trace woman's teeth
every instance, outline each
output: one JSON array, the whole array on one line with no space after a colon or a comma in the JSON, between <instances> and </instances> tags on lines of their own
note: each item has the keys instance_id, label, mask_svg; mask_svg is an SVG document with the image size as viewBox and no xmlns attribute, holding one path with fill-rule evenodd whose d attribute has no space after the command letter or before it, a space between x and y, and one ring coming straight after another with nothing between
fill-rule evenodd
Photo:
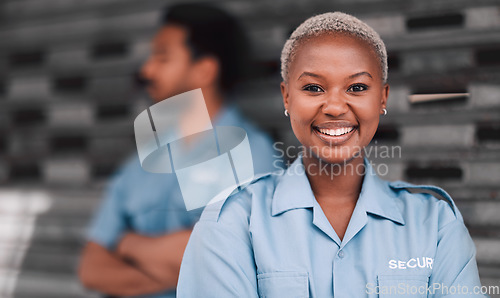
<instances>
[{"instance_id":1,"label":"woman's teeth","mask_svg":"<svg viewBox=\"0 0 500 298\"><path fill-rule=\"evenodd\" d=\"M355 128L353 127L342 127L344 128L330 129L322 129L320 128L318 129L321 133L332 136L338 136L346 134L350 132Z\"/></svg>"}]
</instances>

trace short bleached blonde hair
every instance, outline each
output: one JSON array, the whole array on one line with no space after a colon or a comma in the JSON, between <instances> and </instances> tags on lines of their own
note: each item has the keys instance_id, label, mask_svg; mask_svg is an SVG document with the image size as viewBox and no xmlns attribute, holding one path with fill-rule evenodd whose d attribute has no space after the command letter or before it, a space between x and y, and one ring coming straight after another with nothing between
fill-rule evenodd
<instances>
[{"instance_id":1,"label":"short bleached blonde hair","mask_svg":"<svg viewBox=\"0 0 500 298\"><path fill-rule=\"evenodd\" d=\"M341 33L356 37L366 42L372 47L379 59L382 75L383 82L387 81L388 74L387 57L387 53L385 45L377 32L371 27L362 21L355 17L341 12L331 12L314 16L306 20L298 27L294 31L284 45L281 55L281 75L284 81L287 82L290 64L292 63L298 47L303 40L324 34Z\"/></svg>"}]
</instances>

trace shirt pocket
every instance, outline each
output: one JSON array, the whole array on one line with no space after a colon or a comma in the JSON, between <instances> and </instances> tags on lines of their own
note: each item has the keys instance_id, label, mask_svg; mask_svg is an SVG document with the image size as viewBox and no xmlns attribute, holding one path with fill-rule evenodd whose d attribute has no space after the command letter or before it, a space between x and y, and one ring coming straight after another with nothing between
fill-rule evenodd
<instances>
[{"instance_id":1,"label":"shirt pocket","mask_svg":"<svg viewBox=\"0 0 500 298\"><path fill-rule=\"evenodd\" d=\"M379 297L383 298L390 297L427 297L427 293L428 281L429 279L427 275L378 275L378 289Z\"/></svg>"},{"instance_id":2,"label":"shirt pocket","mask_svg":"<svg viewBox=\"0 0 500 298\"><path fill-rule=\"evenodd\" d=\"M298 298L309 297L309 291L308 272L270 272L268 273L262 273L257 275L258 283L258 289L259 297L266 298L279 298L283 297L294 298Z\"/></svg>"}]
</instances>

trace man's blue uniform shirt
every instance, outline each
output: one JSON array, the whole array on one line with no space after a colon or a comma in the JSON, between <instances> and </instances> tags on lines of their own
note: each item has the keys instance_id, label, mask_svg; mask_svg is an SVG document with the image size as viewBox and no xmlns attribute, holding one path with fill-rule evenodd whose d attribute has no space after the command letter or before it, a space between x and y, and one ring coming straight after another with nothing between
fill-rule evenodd
<instances>
[{"instance_id":1,"label":"man's blue uniform shirt","mask_svg":"<svg viewBox=\"0 0 500 298\"><path fill-rule=\"evenodd\" d=\"M142 169L137 155L132 158L121 168L112 181L100 208L92 221L87 239L94 242L112 251L113 251L123 235L129 231L148 236L157 236L192 227L200 217L202 208L197 209L187 212L175 173L163 174L149 173ZM243 128L248 136L252 154L254 169L255 174L271 172L277 170L274 163L277 152L273 150L271 139L249 122L244 119L235 107L231 106L223 109L213 125L220 126L235 126ZM171 291L168 293L150 297L175 297L175 292ZM200 146L196 146L192 154L196 154L196 150L205 150Z\"/></svg>"},{"instance_id":2,"label":"man's blue uniform shirt","mask_svg":"<svg viewBox=\"0 0 500 298\"><path fill-rule=\"evenodd\" d=\"M207 206L193 231L183 258L178 286L178 297L395 297L439 297L456 292L458 287L472 291L480 284L475 257L475 246L463 222L462 216L449 196L439 188L431 186L416 186L403 182L387 182L378 178L369 162L365 159L366 172L359 197L342 242L338 237L315 198L299 157L284 174L276 174L264 176L240 192L223 201ZM431 190L445 196L445 201L426 193L409 193L408 187L423 191ZM427 291L439 285L443 290Z\"/></svg>"}]
</instances>

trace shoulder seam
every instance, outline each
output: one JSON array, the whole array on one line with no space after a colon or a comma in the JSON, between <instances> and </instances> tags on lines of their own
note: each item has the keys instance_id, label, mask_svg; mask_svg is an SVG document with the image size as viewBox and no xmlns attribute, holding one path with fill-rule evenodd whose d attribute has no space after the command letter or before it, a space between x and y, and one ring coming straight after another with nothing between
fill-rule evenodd
<instances>
[{"instance_id":1,"label":"shoulder seam","mask_svg":"<svg viewBox=\"0 0 500 298\"><path fill-rule=\"evenodd\" d=\"M461 219L461 216L453 200L449 194L443 189L439 187L431 185L417 185L401 181L389 182L390 187L397 189L405 189L411 193L417 193L428 194L434 197L439 200L446 201L451 208L453 212L457 219ZM414 189L414 192L410 191Z\"/></svg>"},{"instance_id":2,"label":"shoulder seam","mask_svg":"<svg viewBox=\"0 0 500 298\"><path fill-rule=\"evenodd\" d=\"M213 224L215 227L228 233L233 235L234 236L242 242L246 244L250 249L251 247L252 246L234 232L229 227L219 223L218 221L204 221L209 224ZM247 227L245 232L248 232L249 235L249 227ZM198 223L195 224L198 225Z\"/></svg>"},{"instance_id":3,"label":"shoulder seam","mask_svg":"<svg viewBox=\"0 0 500 298\"><path fill-rule=\"evenodd\" d=\"M260 174L245 187L236 193L224 199L219 202L213 203L215 204L219 204L219 206L213 206L213 208L209 209L210 207L206 205L205 209L202 214L199 221L218 222L223 208L227 201L229 199L243 192L248 191L247 188L251 185L261 180L271 176L274 174L272 173L267 173L263 174Z\"/></svg>"},{"instance_id":4,"label":"shoulder seam","mask_svg":"<svg viewBox=\"0 0 500 298\"><path fill-rule=\"evenodd\" d=\"M463 222L464 221L459 220L458 216L457 218L456 216L455 220L453 220L447 223L438 229L438 233L439 232L448 227L453 225L454 224L460 224L465 226Z\"/></svg>"}]
</instances>

